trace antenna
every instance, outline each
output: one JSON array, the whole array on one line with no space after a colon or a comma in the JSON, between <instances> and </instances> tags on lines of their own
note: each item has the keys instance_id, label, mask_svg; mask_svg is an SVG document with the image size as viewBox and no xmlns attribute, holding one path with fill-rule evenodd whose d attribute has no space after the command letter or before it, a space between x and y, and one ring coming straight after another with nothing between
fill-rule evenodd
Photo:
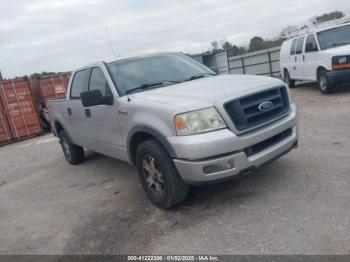
<instances>
[{"instance_id":1,"label":"antenna","mask_svg":"<svg viewBox=\"0 0 350 262\"><path fill-rule=\"evenodd\" d=\"M108 27L106 25L105 30L106 30L107 36L111 50L113 54L113 57L116 57L114 49L112 43Z\"/></svg>"}]
</instances>

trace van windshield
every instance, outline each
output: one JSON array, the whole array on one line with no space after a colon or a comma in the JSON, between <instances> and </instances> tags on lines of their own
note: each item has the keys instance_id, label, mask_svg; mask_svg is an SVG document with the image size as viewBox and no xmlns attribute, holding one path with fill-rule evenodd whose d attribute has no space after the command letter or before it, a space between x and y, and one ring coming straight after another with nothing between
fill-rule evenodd
<instances>
[{"instance_id":1,"label":"van windshield","mask_svg":"<svg viewBox=\"0 0 350 262\"><path fill-rule=\"evenodd\" d=\"M186 81L215 74L215 73L208 68L185 55L173 53L161 54L119 60L106 64L109 70L112 78L117 85L120 93L124 95L135 89L141 91L146 89L146 87L158 88L175 83Z\"/></svg>"},{"instance_id":2,"label":"van windshield","mask_svg":"<svg viewBox=\"0 0 350 262\"><path fill-rule=\"evenodd\" d=\"M350 44L350 25L345 25L347 26L343 26L323 31L317 33L318 40L321 48L323 50L340 46Z\"/></svg>"}]
</instances>

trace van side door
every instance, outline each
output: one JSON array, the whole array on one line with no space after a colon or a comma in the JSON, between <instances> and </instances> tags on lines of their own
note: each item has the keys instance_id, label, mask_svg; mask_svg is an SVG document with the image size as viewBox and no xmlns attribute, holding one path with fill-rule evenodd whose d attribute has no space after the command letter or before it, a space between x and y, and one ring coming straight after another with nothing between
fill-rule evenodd
<instances>
[{"instance_id":1,"label":"van side door","mask_svg":"<svg viewBox=\"0 0 350 262\"><path fill-rule=\"evenodd\" d=\"M288 64L287 68L289 72L291 78L294 79L295 79L296 73L296 55L295 55L297 39L296 38L292 40L290 51L290 55L288 60Z\"/></svg>"},{"instance_id":2,"label":"van side door","mask_svg":"<svg viewBox=\"0 0 350 262\"><path fill-rule=\"evenodd\" d=\"M304 69L304 61L305 59L303 50L304 44L305 36L300 36L302 37L297 38L295 54L295 79L299 80L303 80L304 78L304 73L303 75Z\"/></svg>"},{"instance_id":3,"label":"van side door","mask_svg":"<svg viewBox=\"0 0 350 262\"><path fill-rule=\"evenodd\" d=\"M315 81L317 81L317 54L319 50L316 39L314 34L310 34L306 37L304 60L305 58L304 65L304 73L305 79Z\"/></svg>"}]
</instances>

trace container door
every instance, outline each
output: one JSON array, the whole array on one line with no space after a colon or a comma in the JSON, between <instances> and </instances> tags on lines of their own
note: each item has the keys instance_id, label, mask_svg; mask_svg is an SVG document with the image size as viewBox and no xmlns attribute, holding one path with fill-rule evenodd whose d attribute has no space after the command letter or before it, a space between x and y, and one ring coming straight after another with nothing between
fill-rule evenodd
<instances>
[{"instance_id":1,"label":"container door","mask_svg":"<svg viewBox=\"0 0 350 262\"><path fill-rule=\"evenodd\" d=\"M66 89L64 80L62 75L54 75L56 76L51 76L51 79L55 92L57 98L65 98L66 94Z\"/></svg>"},{"instance_id":2,"label":"container door","mask_svg":"<svg viewBox=\"0 0 350 262\"><path fill-rule=\"evenodd\" d=\"M15 139L20 140L40 134L42 130L35 106L31 94L28 83L27 81L4 81L1 88L3 99L3 103L5 107L6 115L7 120L10 125L11 130L13 135Z\"/></svg>"},{"instance_id":3,"label":"container door","mask_svg":"<svg viewBox=\"0 0 350 262\"><path fill-rule=\"evenodd\" d=\"M13 138L12 135L11 131L6 118L5 110L3 104L1 100L1 94L0 96L0 145L2 145L11 142Z\"/></svg>"}]
</instances>

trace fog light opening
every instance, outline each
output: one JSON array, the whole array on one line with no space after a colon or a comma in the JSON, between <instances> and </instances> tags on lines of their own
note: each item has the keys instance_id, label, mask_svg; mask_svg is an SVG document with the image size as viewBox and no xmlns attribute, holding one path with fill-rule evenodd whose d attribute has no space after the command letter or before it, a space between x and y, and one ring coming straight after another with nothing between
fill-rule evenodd
<instances>
[{"instance_id":1,"label":"fog light opening","mask_svg":"<svg viewBox=\"0 0 350 262\"><path fill-rule=\"evenodd\" d=\"M233 160L226 160L224 161L218 162L214 164L207 165L203 167L203 172L206 174L210 174L224 171L232 169L234 169L235 165Z\"/></svg>"}]
</instances>

